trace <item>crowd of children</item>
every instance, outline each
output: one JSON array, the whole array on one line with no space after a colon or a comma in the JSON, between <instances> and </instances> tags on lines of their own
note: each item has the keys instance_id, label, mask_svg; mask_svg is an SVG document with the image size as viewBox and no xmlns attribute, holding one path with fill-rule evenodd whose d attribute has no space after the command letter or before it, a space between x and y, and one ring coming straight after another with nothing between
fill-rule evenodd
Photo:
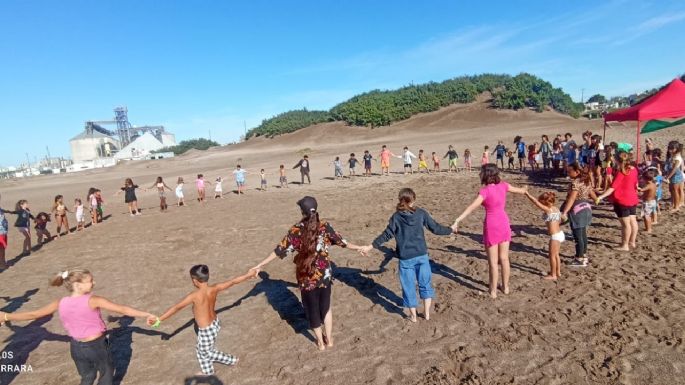
<instances>
[{"instance_id":1,"label":"crowd of children","mask_svg":"<svg viewBox=\"0 0 685 385\"><path fill-rule=\"evenodd\" d=\"M490 295L495 299L500 288L505 295L510 291L509 245L512 234L505 206L508 193L524 195L540 210L549 238L549 273L543 278L554 281L561 277L560 246L567 239L561 227L570 219L578 259L586 258L587 242L585 231L591 220L590 199L596 206L604 198L613 196L614 209L622 227L622 243L616 250L629 250L636 247L638 192L641 196L645 230L649 233L658 221L663 182L669 185L672 212L677 211L684 205L683 145L677 141L669 141L664 161L660 150L648 139L644 160L638 164L632 161L632 147L624 143L602 144L601 138L588 132L583 134L584 145L577 146L568 133L562 143L559 135L551 144L545 135L541 142L526 146L521 136L515 138L515 149L509 149L500 141L492 152L486 145L481 157L480 178L482 187L474 200L455 220L451 228L435 222L428 212L416 206L417 195L409 188L400 189L397 207L385 230L369 246L357 246L345 240L326 222L320 220L316 200L308 196L298 202L302 212L302 218L267 258L244 274L219 284L209 285L209 268L205 265L194 265L190 271L191 282L197 289L159 316L114 303L92 294L94 276L87 270L64 271L53 278L52 285L66 287L71 294L33 312L0 313L0 322L31 320L59 312L64 327L72 338L72 356L84 383L92 383L98 375L101 381L111 379L113 368L100 308L134 317L145 317L149 326L155 327L191 303L197 328L197 356L203 376L214 374L213 362L232 365L238 362L236 357L216 350L214 346L221 326L214 307L218 293L256 276L264 266L277 257L283 258L290 252L296 252L297 278L306 314L321 350L332 347L332 316L330 312L331 264L328 252L329 245L336 245L358 250L363 256L394 238L404 305L412 322L417 322L418 297L424 301L424 318L428 321L434 293L424 227L437 235L459 234L459 226L479 205L484 207L483 241L488 261ZM55 218L57 237L70 233L68 213L75 214L77 232L85 228L84 207L79 197L74 200L73 211L68 208L62 195L56 195L51 213L41 212L33 216L26 200L18 200L13 211L0 208L0 268L7 268L4 253L7 246L8 214L17 215L15 226L24 237L23 254L31 252L30 224L33 219L39 244L52 237L47 228L52 213ZM515 187L504 181L500 174L506 155L509 168L514 164L514 152L518 156L520 169L524 171L526 158L532 170L539 170L539 163L553 175L568 175L571 182L567 199L559 208L555 192L547 191L535 198L525 187ZM382 174L389 174L391 156L402 159L405 174L413 173L413 160L418 159L418 173L441 171L439 155L432 151L433 169L429 168L427 153L421 148L416 156L405 146L402 155L395 155L384 145L380 154ZM128 177L117 194L123 193L131 216L140 215L136 193L139 187ZM102 220L102 192L92 187L87 194L93 226ZM373 158L367 150L360 162L352 152L347 161L349 176L356 176L356 164L364 162L364 175L371 175ZM160 200L160 210L167 210L165 191L173 191L159 176L149 189L156 189ZM238 165L233 172L239 196L244 193L247 170ZM458 152L450 145L442 159L449 158L448 171L458 171ZM199 173L196 182L198 202L204 203L207 183ZM305 156L296 166L302 172L302 184L309 176L309 158ZM179 176L175 190L178 206L184 206L183 179ZM215 199L223 196L223 178L215 178ZM465 148L463 169L471 170L471 151ZM284 165L279 166L280 187L288 187ZM342 163L337 156L334 163L336 177L344 177ZM261 191L267 190L266 171L260 169ZM489 155L496 155L495 163L490 162ZM501 274L502 286L497 285Z\"/></svg>"},{"instance_id":2,"label":"crowd of children","mask_svg":"<svg viewBox=\"0 0 685 385\"><path fill-rule=\"evenodd\" d=\"M13 214L17 216L14 226L23 237L22 252L18 257L29 256L32 251L32 241L31 220L33 224L36 235L37 244L41 245L53 239L53 236L48 228L48 224L52 221L52 215L54 215L56 226L55 238L72 233L69 223L68 214L74 214L76 226L75 231L80 231L85 228L84 207L80 198L74 200L73 211L68 208L62 195L56 195L50 212L40 212L35 215L31 212L29 202L24 199L17 201L13 210L9 210L0 208L0 269L5 269L9 267L6 262L5 253L7 246L7 236L9 229L6 214ZM90 206L92 226L102 221L104 199L100 190L91 186L87 194Z\"/></svg>"}]
</instances>

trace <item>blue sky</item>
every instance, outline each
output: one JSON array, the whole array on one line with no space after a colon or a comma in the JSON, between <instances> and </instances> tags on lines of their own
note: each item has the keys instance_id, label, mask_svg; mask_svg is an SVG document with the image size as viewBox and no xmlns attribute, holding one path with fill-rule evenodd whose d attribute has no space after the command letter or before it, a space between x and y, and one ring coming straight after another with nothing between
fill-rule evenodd
<instances>
[{"instance_id":1,"label":"blue sky","mask_svg":"<svg viewBox=\"0 0 685 385\"><path fill-rule=\"evenodd\" d=\"M55 1L7 0L0 15L0 165L15 165L26 159L44 156L48 145L53 156L69 156L68 140L81 132L85 120L108 120L115 106L126 105L133 125L163 124L180 139L209 136L223 143L237 140L243 132L243 121L249 128L278 113L297 108L326 109L360 92L486 72L509 73L529 72L546 79L580 100L582 88L586 98L592 94L625 95L664 84L685 70L685 3L681 1L615 1L593 2L519 1L483 2L429 1L243 1Z\"/></svg>"}]
</instances>

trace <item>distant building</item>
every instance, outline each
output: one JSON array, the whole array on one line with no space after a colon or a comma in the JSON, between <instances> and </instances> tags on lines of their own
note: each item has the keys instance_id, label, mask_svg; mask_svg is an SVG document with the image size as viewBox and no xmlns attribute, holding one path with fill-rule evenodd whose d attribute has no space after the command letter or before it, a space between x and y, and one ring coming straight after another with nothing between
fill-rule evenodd
<instances>
[{"instance_id":1,"label":"distant building","mask_svg":"<svg viewBox=\"0 0 685 385\"><path fill-rule=\"evenodd\" d=\"M174 134L167 132L163 126L132 126L128 120L127 108L123 107L114 108L115 116L112 120L100 121L86 121L84 131L70 140L71 153L74 164L69 167L70 172L90 168L106 167L114 165L117 161L127 159L149 159L152 152L162 148L177 145ZM110 130L102 125L116 125L116 129Z\"/></svg>"},{"instance_id":2,"label":"distant building","mask_svg":"<svg viewBox=\"0 0 685 385\"><path fill-rule=\"evenodd\" d=\"M76 163L86 162L101 158L111 158L119 150L120 146L119 140L115 137L110 135L95 128L86 128L83 132L70 140L71 153L73 162Z\"/></svg>"},{"instance_id":3,"label":"distant building","mask_svg":"<svg viewBox=\"0 0 685 385\"><path fill-rule=\"evenodd\" d=\"M585 111L595 111L602 110L606 109L607 105L603 103L595 102L588 102L590 103L585 103Z\"/></svg>"}]
</instances>

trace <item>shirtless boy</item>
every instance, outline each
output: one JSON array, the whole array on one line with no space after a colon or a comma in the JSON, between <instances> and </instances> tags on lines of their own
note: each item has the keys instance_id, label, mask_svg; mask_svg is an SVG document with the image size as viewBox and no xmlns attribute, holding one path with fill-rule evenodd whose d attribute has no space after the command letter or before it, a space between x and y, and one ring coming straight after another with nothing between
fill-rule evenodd
<instances>
[{"instance_id":1,"label":"shirtless boy","mask_svg":"<svg viewBox=\"0 0 685 385\"><path fill-rule=\"evenodd\" d=\"M154 322L150 322L151 326L158 327L161 322L169 318L180 310L191 304L193 305L193 312L196 324L198 328L197 335L197 357L202 371L200 375L210 375L214 374L213 362L218 362L228 365L234 365L238 362L238 358L217 350L214 345L221 327L215 311L216 298L218 293L249 279L257 276L258 270L252 269L245 274L219 284L213 285L208 284L209 276L208 265L195 265L190 270L191 281L197 289L190 293L181 301L170 308Z\"/></svg>"}]
</instances>

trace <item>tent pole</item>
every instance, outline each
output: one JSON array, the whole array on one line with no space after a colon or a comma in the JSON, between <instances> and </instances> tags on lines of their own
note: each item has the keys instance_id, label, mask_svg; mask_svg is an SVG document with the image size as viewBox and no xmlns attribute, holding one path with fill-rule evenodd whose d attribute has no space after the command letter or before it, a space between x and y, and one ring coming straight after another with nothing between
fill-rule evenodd
<instances>
[{"instance_id":1,"label":"tent pole","mask_svg":"<svg viewBox=\"0 0 685 385\"><path fill-rule=\"evenodd\" d=\"M640 146L640 122L641 121L637 120L637 146L636 144L637 150L637 162L639 165L641 157Z\"/></svg>"},{"instance_id":2,"label":"tent pole","mask_svg":"<svg viewBox=\"0 0 685 385\"><path fill-rule=\"evenodd\" d=\"M603 143L609 143L607 142L606 133L607 123L605 119L604 121L603 130Z\"/></svg>"}]
</instances>

